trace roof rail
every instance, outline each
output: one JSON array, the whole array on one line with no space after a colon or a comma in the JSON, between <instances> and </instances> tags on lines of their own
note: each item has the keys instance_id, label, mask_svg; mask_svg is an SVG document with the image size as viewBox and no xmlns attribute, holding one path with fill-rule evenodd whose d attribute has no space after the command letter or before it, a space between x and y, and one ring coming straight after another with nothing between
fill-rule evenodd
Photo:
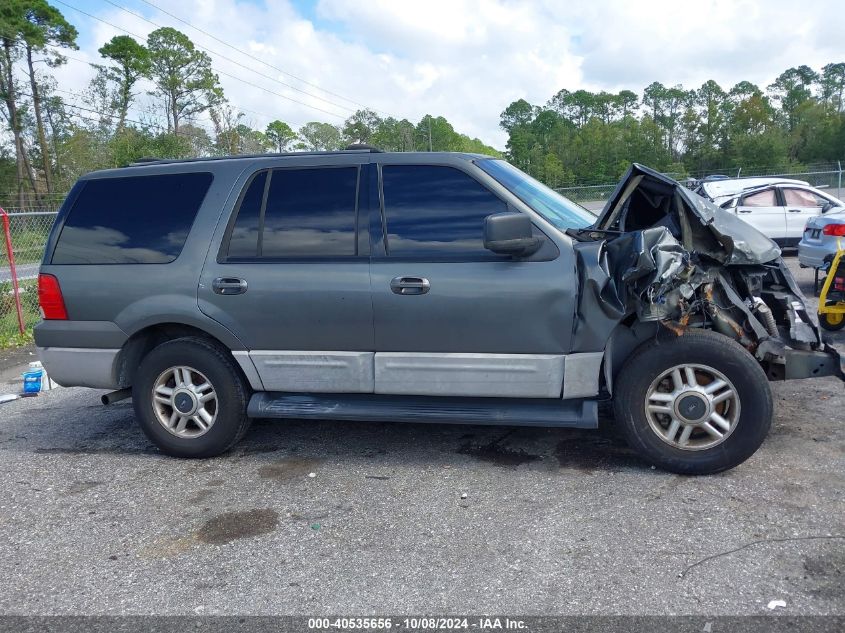
<instances>
[{"instance_id":1,"label":"roof rail","mask_svg":"<svg viewBox=\"0 0 845 633\"><path fill-rule=\"evenodd\" d=\"M128 165L130 167L136 167L155 164L165 164L199 162L207 162L227 160L267 158L294 156L309 156L334 155L348 153L361 153L382 152L383 150L367 145L351 145L343 150L315 151L306 151L275 153L265 153L186 158L182 159L160 158L152 158L144 157L136 160Z\"/></svg>"},{"instance_id":2,"label":"roof rail","mask_svg":"<svg viewBox=\"0 0 845 633\"><path fill-rule=\"evenodd\" d=\"M344 151L368 151L372 153L383 153L383 150L374 146L368 144L362 143L353 143L344 148Z\"/></svg>"}]
</instances>

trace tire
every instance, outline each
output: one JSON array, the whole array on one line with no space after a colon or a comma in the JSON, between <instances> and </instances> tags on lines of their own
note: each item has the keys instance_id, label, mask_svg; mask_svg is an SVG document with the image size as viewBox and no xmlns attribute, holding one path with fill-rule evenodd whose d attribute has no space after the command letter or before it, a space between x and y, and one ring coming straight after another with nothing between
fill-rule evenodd
<instances>
[{"instance_id":1,"label":"tire","mask_svg":"<svg viewBox=\"0 0 845 633\"><path fill-rule=\"evenodd\" d=\"M773 414L773 402L769 383L761 367L751 354L736 342L723 335L706 330L691 329L679 337L668 333L642 345L627 359L616 380L614 398L614 416L627 443L647 461L667 471L687 475L706 475L728 470L747 460L761 445L769 431ZM685 366L689 366L695 385L690 381L689 372ZM671 370L681 367L676 377Z\"/></svg>"},{"instance_id":2,"label":"tire","mask_svg":"<svg viewBox=\"0 0 845 633\"><path fill-rule=\"evenodd\" d=\"M828 313L822 314L818 314L820 326L827 331L838 331L845 328L845 315L840 313L826 314Z\"/></svg>"},{"instance_id":3,"label":"tire","mask_svg":"<svg viewBox=\"0 0 845 633\"><path fill-rule=\"evenodd\" d=\"M216 456L229 450L245 435L251 421L246 414L248 390L238 368L229 353L208 340L195 337L188 337L168 341L158 346L143 358L133 381L132 394L135 414L143 432L164 453L175 457L202 458ZM154 398L154 388L160 398Z\"/></svg>"}]
</instances>

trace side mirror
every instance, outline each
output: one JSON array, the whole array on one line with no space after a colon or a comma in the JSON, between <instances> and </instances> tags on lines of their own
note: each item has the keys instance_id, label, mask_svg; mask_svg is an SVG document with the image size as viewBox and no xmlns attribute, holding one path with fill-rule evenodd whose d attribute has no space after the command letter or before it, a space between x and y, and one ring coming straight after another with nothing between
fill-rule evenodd
<instances>
[{"instance_id":1,"label":"side mirror","mask_svg":"<svg viewBox=\"0 0 845 633\"><path fill-rule=\"evenodd\" d=\"M828 201L822 206L821 211L822 214L826 213L832 209L836 206L833 202Z\"/></svg>"},{"instance_id":2,"label":"side mirror","mask_svg":"<svg viewBox=\"0 0 845 633\"><path fill-rule=\"evenodd\" d=\"M494 253L522 257L528 256L536 252L541 247L541 240L533 234L533 227L530 219L527 215L516 212L505 212L487 216L484 221L484 247Z\"/></svg>"}]
</instances>

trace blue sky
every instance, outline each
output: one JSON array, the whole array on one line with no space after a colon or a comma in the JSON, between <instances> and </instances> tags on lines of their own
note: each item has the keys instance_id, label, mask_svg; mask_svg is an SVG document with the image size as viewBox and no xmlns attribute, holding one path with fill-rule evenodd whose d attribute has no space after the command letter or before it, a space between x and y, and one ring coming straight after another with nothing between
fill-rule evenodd
<instances>
[{"instance_id":1,"label":"blue sky","mask_svg":"<svg viewBox=\"0 0 845 633\"><path fill-rule=\"evenodd\" d=\"M261 129L275 117L297 127L312 119L340 123L360 104L415 122L427 113L446 116L459 130L502 149L507 136L498 128L499 114L515 98L542 105L562 88L639 92L652 81L694 88L713 78L726 89L743 78L767 86L784 68L805 63L819 69L824 63L845 61L845 14L837 1L823 0L802 3L799 10L792 0L699 0L694 11L689 3L666 0L633 3L626 0L572 2L497 0L315 0L179 0L149 0L175 15L266 62L270 67L232 50L138 0L112 0L117 4L163 25L175 26L210 51L228 98L250 124ZM99 62L97 48L121 30L98 23L57 2L54 3L80 31L80 48L66 66L55 72L62 88L81 94L94 73L86 62ZM69 4L144 37L155 27L104 0L63 0ZM151 104L142 94L136 107L138 117L150 110ZM220 53L239 63L227 62Z\"/></svg>"}]
</instances>

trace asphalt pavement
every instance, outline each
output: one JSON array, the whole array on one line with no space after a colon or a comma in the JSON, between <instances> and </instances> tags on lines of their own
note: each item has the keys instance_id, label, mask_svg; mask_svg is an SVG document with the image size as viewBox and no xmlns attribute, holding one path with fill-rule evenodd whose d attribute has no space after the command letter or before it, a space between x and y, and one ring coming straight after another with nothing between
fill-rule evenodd
<instances>
[{"instance_id":1,"label":"asphalt pavement","mask_svg":"<svg viewBox=\"0 0 845 633\"><path fill-rule=\"evenodd\" d=\"M771 434L757 455L733 471L714 476L691 478L664 473L641 462L615 435L607 417L598 432L446 425L259 421L231 454L211 460L178 460L159 455L135 425L130 401L103 408L94 389L60 389L0 406L0 614L370 614L389 613L648 614L845 614L845 400L842 381L827 378L775 384L776 418ZM811 273L797 270L803 289L811 291ZM783 600L785 607L768 608L772 600ZM845 333L835 341L845 352Z\"/></svg>"}]
</instances>

